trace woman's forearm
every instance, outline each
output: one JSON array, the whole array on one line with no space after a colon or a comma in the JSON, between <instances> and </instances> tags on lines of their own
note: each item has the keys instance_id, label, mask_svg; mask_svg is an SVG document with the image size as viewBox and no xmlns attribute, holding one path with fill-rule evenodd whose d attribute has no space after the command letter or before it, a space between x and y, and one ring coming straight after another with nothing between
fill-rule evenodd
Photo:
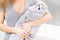
<instances>
[{"instance_id":1,"label":"woman's forearm","mask_svg":"<svg viewBox=\"0 0 60 40\"><path fill-rule=\"evenodd\" d=\"M29 23L31 27L33 27L37 25L41 25L41 24L46 22L52 18L52 17L49 11L47 11L45 15L40 19L30 22L27 23Z\"/></svg>"},{"instance_id":2,"label":"woman's forearm","mask_svg":"<svg viewBox=\"0 0 60 40\"><path fill-rule=\"evenodd\" d=\"M1 23L0 24L0 30L5 32L8 33L14 33L15 28L13 27L9 27Z\"/></svg>"}]
</instances>

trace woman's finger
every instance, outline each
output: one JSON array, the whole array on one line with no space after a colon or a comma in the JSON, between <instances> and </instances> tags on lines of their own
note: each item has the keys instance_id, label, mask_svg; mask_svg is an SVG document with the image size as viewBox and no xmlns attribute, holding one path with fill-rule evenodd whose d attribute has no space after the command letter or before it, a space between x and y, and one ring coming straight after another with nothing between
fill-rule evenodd
<instances>
[{"instance_id":1,"label":"woman's finger","mask_svg":"<svg viewBox=\"0 0 60 40\"><path fill-rule=\"evenodd\" d=\"M25 37L25 38L29 37L29 33L27 33L24 31L21 35Z\"/></svg>"},{"instance_id":2,"label":"woman's finger","mask_svg":"<svg viewBox=\"0 0 60 40\"><path fill-rule=\"evenodd\" d=\"M24 31L26 34L30 34L30 31L24 30Z\"/></svg>"},{"instance_id":3,"label":"woman's finger","mask_svg":"<svg viewBox=\"0 0 60 40\"><path fill-rule=\"evenodd\" d=\"M25 32L30 34L30 30L28 29L23 29L24 31Z\"/></svg>"},{"instance_id":4,"label":"woman's finger","mask_svg":"<svg viewBox=\"0 0 60 40\"><path fill-rule=\"evenodd\" d=\"M26 38L27 37L29 37L29 34L23 33L22 35Z\"/></svg>"},{"instance_id":5,"label":"woman's finger","mask_svg":"<svg viewBox=\"0 0 60 40\"><path fill-rule=\"evenodd\" d=\"M22 35L21 36L20 34L20 38L23 39L26 37Z\"/></svg>"}]
</instances>

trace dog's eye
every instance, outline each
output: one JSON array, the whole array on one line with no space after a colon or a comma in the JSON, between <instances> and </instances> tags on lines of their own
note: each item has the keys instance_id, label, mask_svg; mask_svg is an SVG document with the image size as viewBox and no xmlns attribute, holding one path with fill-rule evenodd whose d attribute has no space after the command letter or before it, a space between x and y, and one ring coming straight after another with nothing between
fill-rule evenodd
<instances>
[{"instance_id":1,"label":"dog's eye","mask_svg":"<svg viewBox=\"0 0 60 40\"><path fill-rule=\"evenodd\" d=\"M40 10L40 7L37 9Z\"/></svg>"},{"instance_id":2,"label":"dog's eye","mask_svg":"<svg viewBox=\"0 0 60 40\"><path fill-rule=\"evenodd\" d=\"M37 5L37 9L40 10L40 5Z\"/></svg>"}]
</instances>

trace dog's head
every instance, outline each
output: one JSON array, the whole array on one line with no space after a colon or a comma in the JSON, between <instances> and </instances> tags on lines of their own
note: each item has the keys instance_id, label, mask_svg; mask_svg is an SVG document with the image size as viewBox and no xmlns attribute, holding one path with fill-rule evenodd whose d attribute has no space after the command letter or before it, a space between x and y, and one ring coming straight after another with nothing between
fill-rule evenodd
<instances>
[{"instance_id":1,"label":"dog's head","mask_svg":"<svg viewBox=\"0 0 60 40\"><path fill-rule=\"evenodd\" d=\"M44 2L37 2L37 3L31 6L30 9L30 10L37 11L43 10L48 7L47 6Z\"/></svg>"},{"instance_id":2,"label":"dog's head","mask_svg":"<svg viewBox=\"0 0 60 40\"><path fill-rule=\"evenodd\" d=\"M46 7L48 6L43 2L37 2L35 5L38 10L41 10L45 8Z\"/></svg>"}]
</instances>

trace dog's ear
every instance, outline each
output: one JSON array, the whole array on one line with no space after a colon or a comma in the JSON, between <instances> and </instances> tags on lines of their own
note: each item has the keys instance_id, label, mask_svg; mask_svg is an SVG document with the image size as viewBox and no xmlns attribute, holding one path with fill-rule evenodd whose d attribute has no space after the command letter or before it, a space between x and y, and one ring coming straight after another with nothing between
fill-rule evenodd
<instances>
[{"instance_id":1,"label":"dog's ear","mask_svg":"<svg viewBox=\"0 0 60 40\"><path fill-rule=\"evenodd\" d=\"M41 2L42 6L47 8L49 7L45 4L47 3Z\"/></svg>"}]
</instances>

